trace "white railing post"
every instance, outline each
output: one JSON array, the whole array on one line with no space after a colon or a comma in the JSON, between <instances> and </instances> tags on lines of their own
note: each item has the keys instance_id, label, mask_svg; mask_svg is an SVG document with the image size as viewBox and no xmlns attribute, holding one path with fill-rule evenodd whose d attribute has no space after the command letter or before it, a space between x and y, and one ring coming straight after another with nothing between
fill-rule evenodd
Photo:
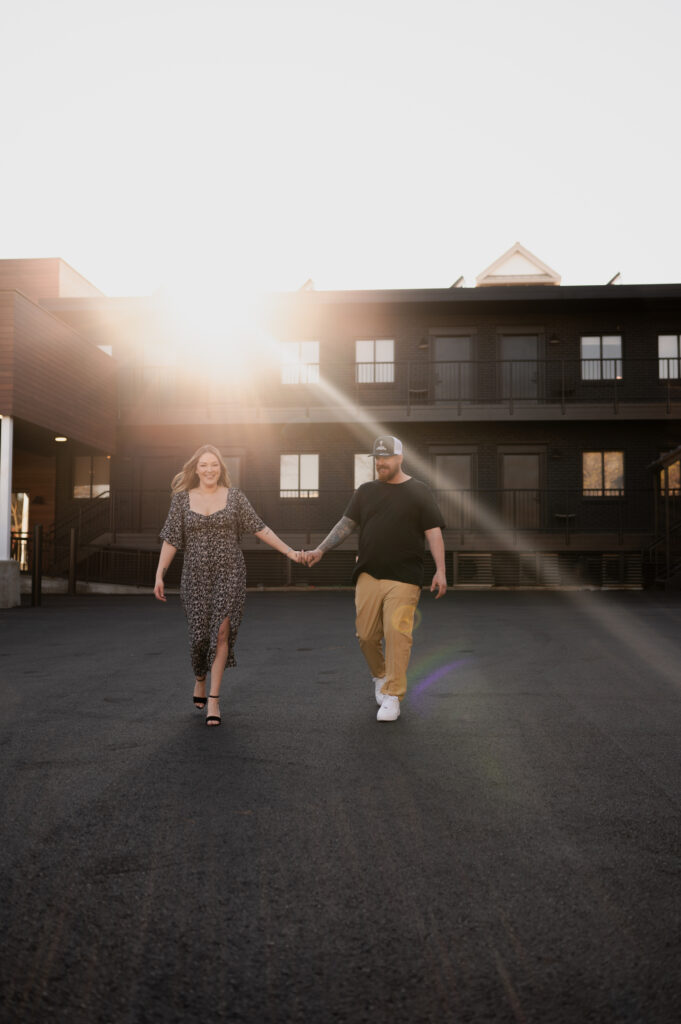
<instances>
[{"instance_id":1,"label":"white railing post","mask_svg":"<svg viewBox=\"0 0 681 1024\"><path fill-rule=\"evenodd\" d=\"M0 419L0 561L8 561L11 557L11 506L12 484L13 432L13 418L3 415Z\"/></svg>"},{"instance_id":2,"label":"white railing post","mask_svg":"<svg viewBox=\"0 0 681 1024\"><path fill-rule=\"evenodd\" d=\"M13 418L2 414L0 418L0 608L17 607L20 603L20 572L19 561L11 559L11 512L13 437Z\"/></svg>"}]
</instances>

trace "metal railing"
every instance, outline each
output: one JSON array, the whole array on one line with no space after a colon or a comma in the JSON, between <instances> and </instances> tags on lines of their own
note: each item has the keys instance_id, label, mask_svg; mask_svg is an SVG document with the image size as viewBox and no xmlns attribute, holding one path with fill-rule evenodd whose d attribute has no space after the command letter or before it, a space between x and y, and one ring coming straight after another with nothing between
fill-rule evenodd
<instances>
[{"instance_id":1,"label":"metal railing","mask_svg":"<svg viewBox=\"0 0 681 1024\"><path fill-rule=\"evenodd\" d=\"M663 534L657 538L645 551L649 561L653 564L655 572L655 578L660 581L667 580L681 571L681 517L668 526Z\"/></svg>"},{"instance_id":2,"label":"metal railing","mask_svg":"<svg viewBox=\"0 0 681 1024\"><path fill-rule=\"evenodd\" d=\"M73 499L70 503L68 510L45 531L46 539L58 539L68 536L72 528L77 529L80 541L84 543L111 529L111 494L107 491L95 498L85 499Z\"/></svg>"},{"instance_id":3,"label":"metal railing","mask_svg":"<svg viewBox=\"0 0 681 1024\"><path fill-rule=\"evenodd\" d=\"M512 414L518 409L529 405L558 406L563 413L572 405L607 405L617 414L622 404L662 404L667 412L681 404L681 373L678 360L654 357L646 359L605 360L553 358L544 359L447 361L413 360L387 364L321 363L316 373L291 378L290 367L260 367L238 387L219 375L208 381L176 367L122 367L119 380L120 414L142 408L146 413L178 408L192 408L195 413L214 407L335 407L347 404L363 406L453 406L460 414L468 406L502 405Z\"/></svg>"},{"instance_id":4,"label":"metal railing","mask_svg":"<svg viewBox=\"0 0 681 1024\"><path fill-rule=\"evenodd\" d=\"M658 576L663 566L663 545L656 538L653 491L612 491L593 498L576 489L522 489L442 489L433 491L446 523L447 550L454 551L467 544L475 550L524 550L525 543L532 548L538 535L554 536L557 551L579 551L582 538L589 538L584 550L593 550L595 541L602 551L636 550L644 554ZM111 497L111 522L115 526L106 543L95 545L79 540L75 528L60 539L46 532L41 545L41 565L44 575L68 577L71 591L75 593L75 581L93 580L148 586L153 580L159 549L158 534L170 506L168 491L114 492ZM264 521L284 538L306 547L326 534L343 513L350 495L347 491L320 492L318 498L283 499L278 491L250 491L247 496ZM265 585L293 585L306 579L302 569L278 558L265 545L247 546L246 557L252 579ZM339 548L326 563L327 582L350 579L355 552ZM35 576L34 535L17 534L12 537L14 555L23 554L22 570ZM169 586L178 586L182 563L181 555L173 561L167 577ZM675 520L672 534L674 552L681 538L681 524ZM144 526L137 517L144 512Z\"/></svg>"},{"instance_id":5,"label":"metal railing","mask_svg":"<svg viewBox=\"0 0 681 1024\"><path fill-rule=\"evenodd\" d=\"M677 573L681 572L681 490L674 488L665 491L662 495L658 495L658 500L656 504L655 525L656 538L647 550L647 555L655 568L655 575L658 580L669 579Z\"/></svg>"},{"instance_id":6,"label":"metal railing","mask_svg":"<svg viewBox=\"0 0 681 1024\"><path fill-rule=\"evenodd\" d=\"M568 543L574 535L581 533L608 533L620 538L626 533L655 534L653 490L605 490L597 495L585 493L583 489L549 488L478 489L443 489L433 491L448 529L464 539L468 533L487 534L527 531L562 535ZM309 497L291 498L276 490L247 490L247 497L262 519L276 532L309 536L327 532L341 516L352 494L349 490L320 491ZM157 537L168 511L171 496L167 490L117 491L111 494L110 520L112 541L122 545L125 535L145 535Z\"/></svg>"}]
</instances>

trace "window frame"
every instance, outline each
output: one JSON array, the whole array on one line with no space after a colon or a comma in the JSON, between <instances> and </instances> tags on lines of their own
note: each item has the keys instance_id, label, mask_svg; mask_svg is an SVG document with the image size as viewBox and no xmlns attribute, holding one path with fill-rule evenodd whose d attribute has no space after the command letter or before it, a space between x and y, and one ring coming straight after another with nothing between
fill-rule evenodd
<instances>
[{"instance_id":1,"label":"window frame","mask_svg":"<svg viewBox=\"0 0 681 1024\"><path fill-rule=\"evenodd\" d=\"M624 346L622 333L610 334L603 333L598 335L580 335L580 374L581 382L586 384L623 381L624 377L623 370L623 350ZM603 345L604 339L615 339L619 339L620 356L609 357L603 355ZM599 344L599 356L591 358L583 356L583 345L586 340L594 340L597 339ZM611 376L603 376L603 365L608 362L615 362L615 373ZM591 376L585 375L585 365L598 364L594 368L598 370L600 376Z\"/></svg>"},{"instance_id":2,"label":"window frame","mask_svg":"<svg viewBox=\"0 0 681 1024\"><path fill-rule=\"evenodd\" d=\"M376 463L373 454L364 452L355 452L353 456L353 465L354 477L353 475L354 490L357 490L360 485L366 482L371 482L377 479ZM372 460L373 466L373 475L370 481L361 481L361 483L357 483L357 458L367 457Z\"/></svg>"},{"instance_id":3,"label":"window frame","mask_svg":"<svg viewBox=\"0 0 681 1024\"><path fill-rule=\"evenodd\" d=\"M355 338L355 383L359 385L371 384L375 386L394 385L395 381L395 337L380 336ZM389 342L392 346L392 358L388 360L376 360L376 345L380 342ZM359 344L372 344L373 360L358 360L358 348ZM377 367L390 367L390 379L378 379ZM372 377L364 379L364 374L370 373Z\"/></svg>"},{"instance_id":4,"label":"window frame","mask_svg":"<svg viewBox=\"0 0 681 1024\"><path fill-rule=\"evenodd\" d=\"M284 501L299 500L307 501L319 499L320 495L319 481L320 459L319 453L311 452L280 452L280 471L279 498ZM316 458L316 472L317 484L316 488L301 488L301 458L310 456ZM283 462L284 458L292 458L297 457L297 488L284 488L282 485L282 478Z\"/></svg>"},{"instance_id":5,"label":"window frame","mask_svg":"<svg viewBox=\"0 0 681 1024\"><path fill-rule=\"evenodd\" d=\"M280 382L282 386L304 386L312 384L318 384L320 380L320 344L318 339L302 339L279 342L282 348L292 349L295 345L297 349L297 358L285 361L283 350L280 361ZM301 349L303 345L316 345L316 357L314 361L301 358ZM293 375L296 379L286 379L287 371Z\"/></svg>"},{"instance_id":6,"label":"window frame","mask_svg":"<svg viewBox=\"0 0 681 1024\"><path fill-rule=\"evenodd\" d=\"M658 380L663 381L679 381L681 378L681 334L667 333L660 333L657 335L658 343ZM660 343L662 338L675 338L676 342L676 355L667 357L660 355ZM671 368L669 363L676 363L675 372L669 372ZM662 367L662 363L666 363L666 368L667 372L663 374Z\"/></svg>"},{"instance_id":7,"label":"window frame","mask_svg":"<svg viewBox=\"0 0 681 1024\"><path fill-rule=\"evenodd\" d=\"M625 450L607 448L605 449L582 449L582 470L581 495L582 499L591 501L616 500L622 500L626 497L625 474ZM584 457L588 454L596 454L601 456L601 488L585 488L584 467ZM617 454L621 456L621 466L622 484L621 488L605 488L605 458L606 454Z\"/></svg>"},{"instance_id":8,"label":"window frame","mask_svg":"<svg viewBox=\"0 0 681 1024\"><path fill-rule=\"evenodd\" d=\"M110 457L103 455L81 454L72 456L71 499L76 501L85 500L93 500L98 498L109 497L111 492L111 464ZM77 460L85 460L89 460L89 494L75 494L76 487L84 487L85 485L76 484L76 466ZM102 459L108 468L108 480L105 485L96 483L95 480L95 459ZM105 488L97 493L92 493L94 487Z\"/></svg>"},{"instance_id":9,"label":"window frame","mask_svg":"<svg viewBox=\"0 0 681 1024\"><path fill-rule=\"evenodd\" d=\"M659 470L660 495L663 500L667 495L670 498L679 498L681 495L681 457L680 457ZM675 467L679 469L673 474L674 480L670 482L669 478L671 470ZM665 489L665 475L666 473L668 487Z\"/></svg>"}]
</instances>

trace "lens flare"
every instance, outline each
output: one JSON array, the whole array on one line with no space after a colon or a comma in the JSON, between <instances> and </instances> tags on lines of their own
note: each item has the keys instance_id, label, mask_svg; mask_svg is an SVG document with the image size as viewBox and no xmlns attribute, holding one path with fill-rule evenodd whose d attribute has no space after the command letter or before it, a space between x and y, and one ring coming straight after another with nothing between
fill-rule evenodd
<instances>
[{"instance_id":1,"label":"lens flare","mask_svg":"<svg viewBox=\"0 0 681 1024\"><path fill-rule=\"evenodd\" d=\"M431 685L469 662L469 658L459 658L442 665L423 678L414 686L410 689L410 693L415 697L421 694Z\"/></svg>"},{"instance_id":2,"label":"lens flare","mask_svg":"<svg viewBox=\"0 0 681 1024\"><path fill-rule=\"evenodd\" d=\"M417 609L414 605L402 605L396 609L392 619L392 628L398 632L405 634L411 634L415 628L415 624Z\"/></svg>"}]
</instances>

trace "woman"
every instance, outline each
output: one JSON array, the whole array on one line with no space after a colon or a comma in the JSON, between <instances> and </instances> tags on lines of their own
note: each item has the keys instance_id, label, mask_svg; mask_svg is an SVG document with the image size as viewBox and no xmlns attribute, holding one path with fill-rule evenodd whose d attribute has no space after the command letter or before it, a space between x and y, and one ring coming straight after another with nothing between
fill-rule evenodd
<instances>
[{"instance_id":1,"label":"woman","mask_svg":"<svg viewBox=\"0 0 681 1024\"><path fill-rule=\"evenodd\" d=\"M206 725L217 726L221 724L218 701L224 668L236 665L234 651L245 599L246 569L239 543L242 533L251 533L295 562L300 562L300 553L294 551L274 534L257 515L243 493L231 485L226 465L218 449L211 445L203 445L197 450L174 478L171 485L173 495L167 519L160 535L163 541L156 576L154 592L157 599L165 602L164 577L178 549L184 549L181 595L189 626L192 665L195 673L194 704L199 709L207 708ZM209 696L205 695L208 671L210 675Z\"/></svg>"}]
</instances>

